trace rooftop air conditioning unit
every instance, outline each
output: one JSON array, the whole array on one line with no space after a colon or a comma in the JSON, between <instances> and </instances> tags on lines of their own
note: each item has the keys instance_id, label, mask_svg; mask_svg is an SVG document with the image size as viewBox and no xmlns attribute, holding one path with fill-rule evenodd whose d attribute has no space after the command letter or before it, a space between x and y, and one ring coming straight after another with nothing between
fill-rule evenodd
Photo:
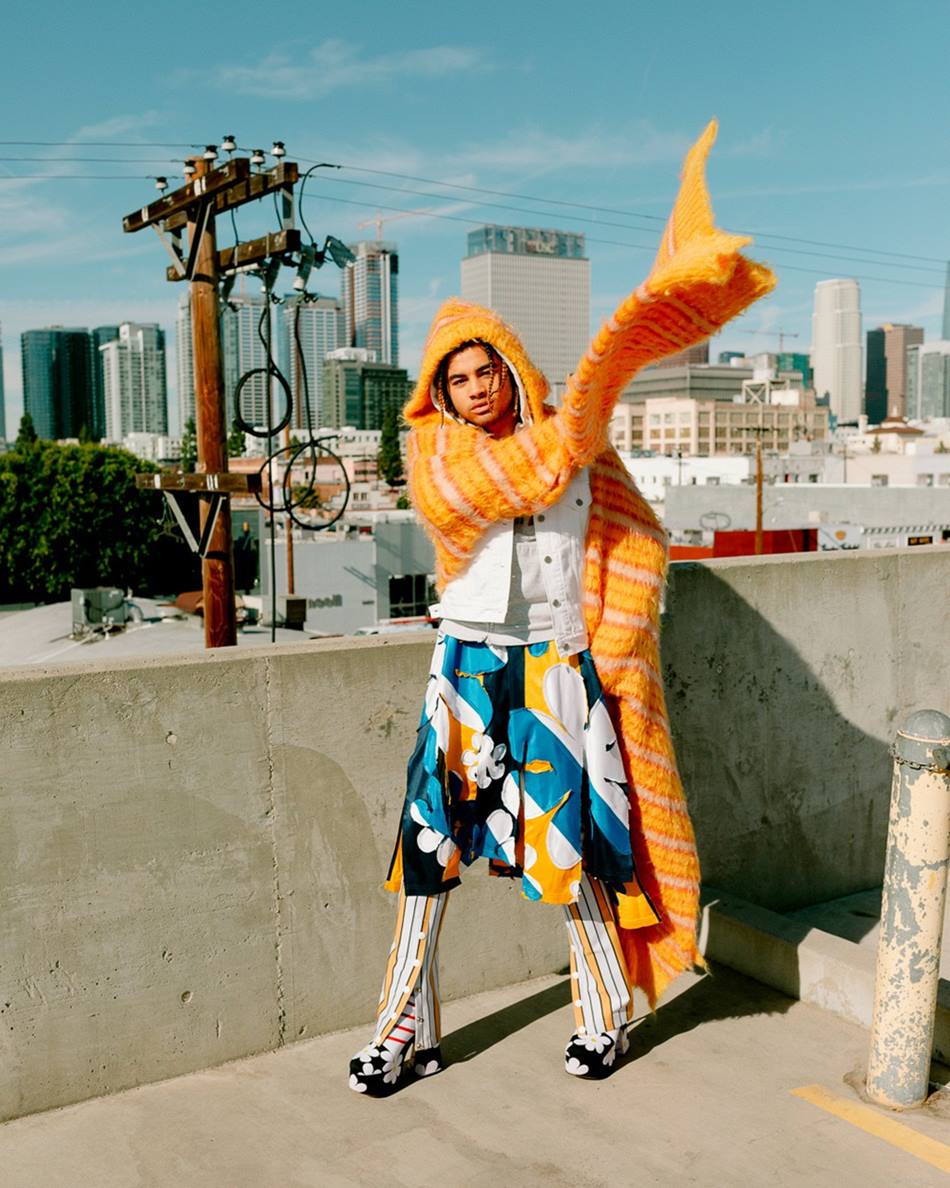
<instances>
[{"instance_id":1,"label":"rooftop air conditioning unit","mask_svg":"<svg viewBox=\"0 0 950 1188\"><path fill-rule=\"evenodd\" d=\"M108 631L117 627L124 627L128 616L128 609L123 590L111 587L97 587L83 589L73 588L71 592L72 610L72 635L82 635L94 630Z\"/></svg>"}]
</instances>

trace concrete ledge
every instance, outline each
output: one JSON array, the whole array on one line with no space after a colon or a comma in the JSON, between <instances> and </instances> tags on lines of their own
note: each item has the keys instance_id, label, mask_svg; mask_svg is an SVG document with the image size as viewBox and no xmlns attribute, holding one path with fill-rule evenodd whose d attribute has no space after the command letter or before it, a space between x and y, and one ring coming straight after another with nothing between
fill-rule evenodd
<instances>
[{"instance_id":1,"label":"concrete ledge","mask_svg":"<svg viewBox=\"0 0 950 1188\"><path fill-rule=\"evenodd\" d=\"M869 1029L873 1012L876 952L834 935L756 905L728 893L704 887L700 944L706 958L727 966L793 998L815 1005ZM940 979L933 1050L936 1058L950 1064L950 981Z\"/></svg>"},{"instance_id":2,"label":"concrete ledge","mask_svg":"<svg viewBox=\"0 0 950 1188\"><path fill-rule=\"evenodd\" d=\"M0 1119L34 1112L216 1064L369 1020L391 934L394 901L379 886L391 853L432 645L426 633L412 638L372 637L75 666L0 672ZM950 654L942 646L950 549L909 549L868 556L751 559L673 568L662 657L670 714L706 879L732 895L783 912L860 890L880 881L889 797L889 744L897 720L909 709L943 704L950 681ZM557 970L567 961L562 913L519 902L516 888L473 869L449 909L443 952L446 997L474 993ZM855 1019L868 1017L870 998L845 989L827 951L811 966L800 936L778 931L786 950L763 949L776 972L741 963L741 934L733 937L735 967L799 996L802 986ZM723 920L712 943L728 944Z\"/></svg>"}]
</instances>

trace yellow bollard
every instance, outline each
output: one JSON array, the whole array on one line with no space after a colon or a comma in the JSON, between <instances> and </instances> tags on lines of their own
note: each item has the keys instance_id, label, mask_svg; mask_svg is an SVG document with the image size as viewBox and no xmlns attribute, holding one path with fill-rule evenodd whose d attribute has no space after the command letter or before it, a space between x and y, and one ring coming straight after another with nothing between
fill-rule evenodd
<instances>
[{"instance_id":1,"label":"yellow bollard","mask_svg":"<svg viewBox=\"0 0 950 1188\"><path fill-rule=\"evenodd\" d=\"M950 718L938 711L926 710L911 714L897 735L893 750L894 768L867 1083L867 1093L873 1101L893 1109L910 1109L922 1104L928 1095L950 844Z\"/></svg>"}]
</instances>

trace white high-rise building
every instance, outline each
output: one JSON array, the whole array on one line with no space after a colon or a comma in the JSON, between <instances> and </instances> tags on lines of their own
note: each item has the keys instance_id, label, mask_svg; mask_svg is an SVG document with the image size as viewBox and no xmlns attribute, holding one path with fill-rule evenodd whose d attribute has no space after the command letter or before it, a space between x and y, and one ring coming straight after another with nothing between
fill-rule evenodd
<instances>
[{"instance_id":1,"label":"white high-rise building","mask_svg":"<svg viewBox=\"0 0 950 1188\"><path fill-rule=\"evenodd\" d=\"M547 378L554 401L558 403L565 390L567 376L572 373L590 340L590 263L585 254L585 242L582 234L534 228L490 226L468 233L467 255L461 262L461 297L493 309L518 332L533 362Z\"/></svg>"},{"instance_id":2,"label":"white high-rise building","mask_svg":"<svg viewBox=\"0 0 950 1188\"><path fill-rule=\"evenodd\" d=\"M258 332L265 305L264 294L232 293L220 316L220 326L226 424L230 429L235 413L235 390L242 375L253 369L267 369L267 354ZM189 299L187 294L180 299L176 326L178 387L181 431L195 414L193 345ZM263 427L267 422L267 399L268 383L266 371L259 371L242 389L240 401L242 417L250 424ZM264 320L264 335L268 333L268 322L274 336L271 353L278 366L282 351L283 323L279 317ZM284 396L276 380L273 384L273 422L279 421L283 414Z\"/></svg>"},{"instance_id":3,"label":"white high-rise building","mask_svg":"<svg viewBox=\"0 0 950 1188\"><path fill-rule=\"evenodd\" d=\"M277 424L284 416L285 402L282 387L267 376L268 355L261 338L272 334L271 355L276 363L278 356L278 338L281 328L279 318L273 316L273 307L267 305L265 294L243 294L231 295L221 314L221 330L225 396L226 420L229 427L234 419L237 384L248 371L257 371L242 388L240 396L240 412L245 422L256 427L265 427L268 422L268 390L272 389L271 423Z\"/></svg>"},{"instance_id":4,"label":"white high-rise building","mask_svg":"<svg viewBox=\"0 0 950 1188\"><path fill-rule=\"evenodd\" d=\"M281 309L281 329L277 359L282 372L290 383L294 404L291 427L302 430L319 427L324 367L324 362L329 352L335 351L343 345L343 315L340 303L331 298L323 297L303 302L295 295L287 298ZM300 343L300 350L295 342L294 326L299 305L299 318L297 327ZM308 425L305 395L309 398L310 420Z\"/></svg>"},{"instance_id":5,"label":"white high-rise building","mask_svg":"<svg viewBox=\"0 0 950 1188\"><path fill-rule=\"evenodd\" d=\"M195 407L193 347L190 312L190 297L187 290L180 296L176 324L176 344L177 384L179 411L179 431L183 433L188 420L195 417Z\"/></svg>"},{"instance_id":6,"label":"white high-rise building","mask_svg":"<svg viewBox=\"0 0 950 1188\"><path fill-rule=\"evenodd\" d=\"M815 290L812 336L812 360L814 389L819 398L828 393L830 397L830 408L839 421L856 422L863 411L863 338L859 283L852 279L832 279L817 283Z\"/></svg>"},{"instance_id":7,"label":"white high-rise building","mask_svg":"<svg viewBox=\"0 0 950 1188\"><path fill-rule=\"evenodd\" d=\"M119 337L100 347L102 363L105 411L105 440L120 443L130 433L154 433L164 435L168 433L165 345L164 331L155 324L122 323L119 327Z\"/></svg>"},{"instance_id":8,"label":"white high-rise building","mask_svg":"<svg viewBox=\"0 0 950 1188\"><path fill-rule=\"evenodd\" d=\"M373 350L381 363L398 365L398 283L399 261L396 244L384 241L364 241L347 245L357 258L342 270L341 285L345 340L341 346Z\"/></svg>"}]
</instances>

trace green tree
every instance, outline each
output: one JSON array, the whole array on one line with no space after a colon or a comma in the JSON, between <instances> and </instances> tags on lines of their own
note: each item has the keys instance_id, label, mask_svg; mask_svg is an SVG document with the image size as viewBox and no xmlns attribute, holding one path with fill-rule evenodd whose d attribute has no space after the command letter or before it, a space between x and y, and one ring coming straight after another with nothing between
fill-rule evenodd
<instances>
[{"instance_id":1,"label":"green tree","mask_svg":"<svg viewBox=\"0 0 950 1188\"><path fill-rule=\"evenodd\" d=\"M31 414L25 412L21 417L17 436L15 440L15 449L21 451L37 443L38 437Z\"/></svg>"},{"instance_id":2,"label":"green tree","mask_svg":"<svg viewBox=\"0 0 950 1188\"><path fill-rule=\"evenodd\" d=\"M398 497L396 501L396 509L403 510L407 510L411 508L411 503L407 494L403 491Z\"/></svg>"},{"instance_id":3,"label":"green tree","mask_svg":"<svg viewBox=\"0 0 950 1188\"><path fill-rule=\"evenodd\" d=\"M157 492L136 490L135 473L157 471L156 467L119 448L93 445L65 445L41 441L32 447L0 455L0 602L17 601L49 602L68 598L71 587L110 585L155 593L170 593L192 587L194 565L184 542L161 533L162 496Z\"/></svg>"},{"instance_id":4,"label":"green tree","mask_svg":"<svg viewBox=\"0 0 950 1188\"><path fill-rule=\"evenodd\" d=\"M227 452L229 458L243 457L245 452L246 444L244 433L235 419L232 423L227 440Z\"/></svg>"},{"instance_id":5,"label":"green tree","mask_svg":"<svg viewBox=\"0 0 950 1188\"><path fill-rule=\"evenodd\" d=\"M399 435L399 427L396 410L393 405L388 405L384 412L379 449L377 457L378 472L391 488L405 482Z\"/></svg>"},{"instance_id":6,"label":"green tree","mask_svg":"<svg viewBox=\"0 0 950 1188\"><path fill-rule=\"evenodd\" d=\"M194 417L189 417L186 422L184 432L181 439L181 450L180 463L182 471L186 473L195 473L197 458L196 426Z\"/></svg>"},{"instance_id":7,"label":"green tree","mask_svg":"<svg viewBox=\"0 0 950 1188\"><path fill-rule=\"evenodd\" d=\"M95 438L85 422L84 422L80 429L78 437L80 444L89 444L95 441Z\"/></svg>"}]
</instances>

